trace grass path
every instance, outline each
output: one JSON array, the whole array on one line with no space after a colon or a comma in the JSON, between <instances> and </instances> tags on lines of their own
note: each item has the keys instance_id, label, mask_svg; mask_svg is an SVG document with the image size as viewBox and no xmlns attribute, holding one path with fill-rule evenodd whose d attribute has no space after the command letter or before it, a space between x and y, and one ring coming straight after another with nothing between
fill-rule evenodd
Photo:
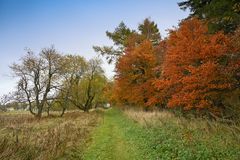
<instances>
[{"instance_id":1,"label":"grass path","mask_svg":"<svg viewBox=\"0 0 240 160\"><path fill-rule=\"evenodd\" d=\"M137 132L136 127L139 127L138 126L128 119L119 111L115 109L111 109L107 111L106 111L104 115L104 118L102 123L96 130L94 135L93 136L92 142L88 148L84 156L84 159L89 160L139 160L143 159L144 156L138 143L134 138L136 138L135 133L133 137L132 133Z\"/></svg>"}]
</instances>

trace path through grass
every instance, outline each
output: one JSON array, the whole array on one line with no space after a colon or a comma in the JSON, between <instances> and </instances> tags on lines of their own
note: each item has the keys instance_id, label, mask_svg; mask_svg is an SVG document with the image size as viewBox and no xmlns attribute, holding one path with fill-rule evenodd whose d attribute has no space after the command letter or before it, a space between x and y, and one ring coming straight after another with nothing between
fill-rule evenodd
<instances>
[{"instance_id":1,"label":"path through grass","mask_svg":"<svg viewBox=\"0 0 240 160\"><path fill-rule=\"evenodd\" d=\"M168 160L177 159L175 160L196 159L200 160L213 159L217 159L226 160L230 159L234 160L238 160L240 156L239 147L239 141L238 136L234 135L230 130L226 130L217 129L223 124L217 124L216 122L208 122L214 124L216 123L217 128L215 127L208 126L202 127L201 126L193 128L187 126L191 124L186 120L182 122L175 123L176 117L172 117L158 118L156 124L150 121L148 125L142 125L138 121L138 119L134 119L132 116L128 116L121 111L113 108L105 112L103 121L95 131L88 147L85 151L83 159L90 160L155 160L159 159ZM191 122L195 125L201 125L201 122ZM205 120L199 120L203 123Z\"/></svg>"},{"instance_id":2,"label":"path through grass","mask_svg":"<svg viewBox=\"0 0 240 160\"><path fill-rule=\"evenodd\" d=\"M136 133L138 126L128 119L119 111L115 109L111 109L107 111L106 111L102 124L99 128L97 128L92 140L92 142L89 147L85 154L84 159L89 160L108 160L112 159L117 160L132 160L137 159L135 160L143 159L144 155L144 154L139 146L138 142L134 141L137 136L138 135L131 135Z\"/></svg>"}]
</instances>

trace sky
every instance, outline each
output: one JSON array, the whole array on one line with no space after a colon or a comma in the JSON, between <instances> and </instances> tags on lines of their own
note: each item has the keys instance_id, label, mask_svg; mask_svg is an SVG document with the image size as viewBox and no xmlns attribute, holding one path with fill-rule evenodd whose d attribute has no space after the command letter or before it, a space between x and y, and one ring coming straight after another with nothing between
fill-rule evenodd
<instances>
[{"instance_id":1,"label":"sky","mask_svg":"<svg viewBox=\"0 0 240 160\"><path fill-rule=\"evenodd\" d=\"M105 34L106 31L114 31L114 30L122 20L130 29L137 29L138 24L142 22L146 18L150 18L157 23L162 37L167 37L167 31L165 30L178 25L179 21L187 17L189 12L180 10L177 4L180 0L0 0L0 96L13 90L16 85L16 79L13 78L9 66L14 62L18 62L21 57L27 52L23 49L29 48L37 54L42 48L54 45L59 52L65 54L77 54L89 59L97 56L97 55L92 48L93 45L112 45L112 43ZM103 67L108 78L114 77L114 66L104 62Z\"/></svg>"}]
</instances>

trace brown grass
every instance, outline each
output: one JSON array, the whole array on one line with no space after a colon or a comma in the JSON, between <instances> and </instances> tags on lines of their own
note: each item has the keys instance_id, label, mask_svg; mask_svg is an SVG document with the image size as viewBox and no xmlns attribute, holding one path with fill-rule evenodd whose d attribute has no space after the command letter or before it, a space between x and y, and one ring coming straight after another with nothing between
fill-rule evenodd
<instances>
[{"instance_id":1,"label":"brown grass","mask_svg":"<svg viewBox=\"0 0 240 160\"><path fill-rule=\"evenodd\" d=\"M136 110L126 109L128 110L124 110L124 113L131 119L145 127L154 128L159 128L167 126L172 126L177 128L184 133L193 132L197 132L202 133L202 135L206 138L210 138L215 135L220 133L220 134L231 137L232 140L235 141L237 140L240 144L240 126L236 124L231 125L215 121L212 121L208 119L199 118L195 118L187 119L183 117L178 117L176 116L172 113L168 111L150 111L148 112L140 110Z\"/></svg>"},{"instance_id":2,"label":"brown grass","mask_svg":"<svg viewBox=\"0 0 240 160\"><path fill-rule=\"evenodd\" d=\"M95 112L87 113L75 112L71 112L65 114L63 118L57 117L51 117L49 118L45 117L40 120L36 119L30 115L25 113L22 114L18 113L19 114L14 113L0 114L0 160L11 159L17 160L30 159L45 159L43 160L54 159L60 157L67 154L67 153L76 148L80 154L82 149L83 150L86 142L91 131L97 124L100 118L99 114Z\"/></svg>"},{"instance_id":3,"label":"brown grass","mask_svg":"<svg viewBox=\"0 0 240 160\"><path fill-rule=\"evenodd\" d=\"M128 109L123 111L127 114L127 116L130 118L144 126L150 126L161 125L162 120L165 120L174 118L174 115L172 113L165 111L160 112L156 111L151 111L147 112L142 110L134 110Z\"/></svg>"}]
</instances>

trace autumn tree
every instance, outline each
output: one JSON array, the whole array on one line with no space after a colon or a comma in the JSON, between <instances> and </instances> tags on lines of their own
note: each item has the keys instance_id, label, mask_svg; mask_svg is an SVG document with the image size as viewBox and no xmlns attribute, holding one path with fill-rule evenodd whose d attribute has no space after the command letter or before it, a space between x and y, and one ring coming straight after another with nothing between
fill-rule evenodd
<instances>
[{"instance_id":1,"label":"autumn tree","mask_svg":"<svg viewBox=\"0 0 240 160\"><path fill-rule=\"evenodd\" d=\"M240 112L240 65L240 28L238 27L233 34L229 35L230 39L229 52L229 54L225 56L222 60L222 63L224 63L226 68L226 73L228 73L228 78L231 79L232 85L231 90L225 91L225 93L223 95L223 102L225 107L225 111L228 116L228 117L235 118L239 118Z\"/></svg>"},{"instance_id":2,"label":"autumn tree","mask_svg":"<svg viewBox=\"0 0 240 160\"><path fill-rule=\"evenodd\" d=\"M115 86L116 84L114 80L108 80L103 89L103 93L102 95L104 100L111 105L116 104L117 99L114 94L114 91L116 87Z\"/></svg>"},{"instance_id":3,"label":"autumn tree","mask_svg":"<svg viewBox=\"0 0 240 160\"><path fill-rule=\"evenodd\" d=\"M149 40L146 40L138 46L132 49L126 51L126 55L122 56L117 64L116 69L117 74L116 77L116 84L115 93L120 101L125 103L126 104L140 105L145 106L145 105L148 101L148 100L152 93L152 88L153 88L150 81L153 76L154 78L155 74L153 68L154 68L156 64L156 60L155 51L153 45Z\"/></svg>"},{"instance_id":4,"label":"autumn tree","mask_svg":"<svg viewBox=\"0 0 240 160\"><path fill-rule=\"evenodd\" d=\"M224 109L221 96L225 91L231 89L232 82L226 70L226 66L224 63L224 57L228 55L229 38L221 32L212 35L208 33L208 28L206 24L195 18L193 18L182 22L178 29L170 31L168 40L167 41L167 48L165 60L163 64L163 70L162 77L155 81L155 86L160 92L163 97L163 100L167 98L167 106L171 108L176 107L180 107L186 110L210 111L211 114L219 115Z\"/></svg>"},{"instance_id":5,"label":"autumn tree","mask_svg":"<svg viewBox=\"0 0 240 160\"><path fill-rule=\"evenodd\" d=\"M129 30L124 23L120 23L120 25L116 28L114 32L107 32L108 37L113 40L114 44L113 48L117 48L118 54L113 54L110 49L108 53L105 47L94 47L95 51L99 52L104 55L108 58L115 58L116 66L116 75L113 87L113 96L111 96L111 100L127 104L146 106L150 96L154 89L151 84L152 79L160 73L155 71L156 64L161 63L163 53L159 45L162 40L156 23L147 18L138 26L138 30Z\"/></svg>"}]
</instances>

